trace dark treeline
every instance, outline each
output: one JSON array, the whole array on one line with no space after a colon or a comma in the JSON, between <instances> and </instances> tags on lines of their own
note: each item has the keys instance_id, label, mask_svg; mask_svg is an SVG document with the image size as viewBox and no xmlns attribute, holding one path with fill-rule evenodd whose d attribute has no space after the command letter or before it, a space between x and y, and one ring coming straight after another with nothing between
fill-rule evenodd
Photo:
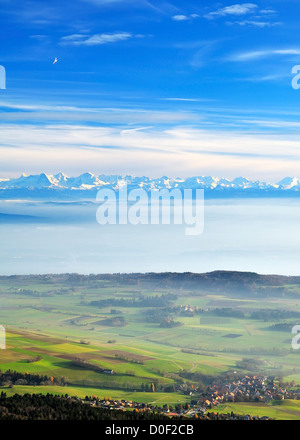
<instances>
[{"instance_id":1,"label":"dark treeline","mask_svg":"<svg viewBox=\"0 0 300 440\"><path fill-rule=\"evenodd\" d=\"M240 361L237 361L236 363L236 367L245 370L250 371L256 373L266 364L266 362L260 359L256 358L244 358Z\"/></svg>"},{"instance_id":2,"label":"dark treeline","mask_svg":"<svg viewBox=\"0 0 300 440\"><path fill-rule=\"evenodd\" d=\"M0 420L61 420L120 421L124 420L133 421L143 420L147 421L158 421L183 420L183 417L177 416L168 416L162 413L161 410L145 411L138 410L130 411L122 411L91 406L87 403L84 403L78 399L67 396L55 396L50 394L44 395L35 394L15 395L11 397L7 397L3 391L0 395ZM237 415L232 412L227 414L219 414L215 412L208 412L208 414L196 416L197 419L208 420L235 420L244 419L244 416ZM251 417L250 419L254 420L258 417ZM179 405L175 410L180 410Z\"/></svg>"},{"instance_id":3,"label":"dark treeline","mask_svg":"<svg viewBox=\"0 0 300 440\"><path fill-rule=\"evenodd\" d=\"M22 288L16 289L11 288L9 289L10 293L18 295L20 295L32 297L50 297L58 295L64 295L69 294L74 292L76 290L72 287L70 288L66 288L54 289L44 292L37 291L32 289L26 289Z\"/></svg>"},{"instance_id":4,"label":"dark treeline","mask_svg":"<svg viewBox=\"0 0 300 440\"><path fill-rule=\"evenodd\" d=\"M269 326L269 330L274 331L282 331L291 333L291 329L292 331L293 324L289 323L279 323Z\"/></svg>"},{"instance_id":5,"label":"dark treeline","mask_svg":"<svg viewBox=\"0 0 300 440\"><path fill-rule=\"evenodd\" d=\"M175 301L177 299L177 295L168 294L164 295L146 296L141 296L137 298L123 299L125 298L112 298L94 301L90 302L89 305L91 306L103 308L112 306L121 307L165 307L169 306L171 301Z\"/></svg>"},{"instance_id":6,"label":"dark treeline","mask_svg":"<svg viewBox=\"0 0 300 440\"><path fill-rule=\"evenodd\" d=\"M209 313L217 316L224 317L244 318L245 316L244 312L238 309L229 308L223 307L225 308L216 308L209 311ZM201 313L208 314L208 312L205 312L201 311Z\"/></svg>"},{"instance_id":7,"label":"dark treeline","mask_svg":"<svg viewBox=\"0 0 300 440\"><path fill-rule=\"evenodd\" d=\"M114 370L106 369L98 365L92 363L80 358L75 358L72 360L72 364L73 366L82 368L98 372L99 373L109 372L111 375L113 371Z\"/></svg>"},{"instance_id":8,"label":"dark treeline","mask_svg":"<svg viewBox=\"0 0 300 440\"><path fill-rule=\"evenodd\" d=\"M0 280L8 280L20 283L30 281L36 281L44 283L62 283L77 287L92 284L101 286L103 283L107 286L131 286L143 288L148 287L152 289L165 289L200 290L220 292L252 294L260 296L277 295L281 295L286 293L285 286L300 284L300 276L261 275L251 272L223 271L215 271L207 273L173 273L169 272L163 273L149 273L143 274L139 273L125 274L100 274L94 275L68 274L28 275L2 276Z\"/></svg>"},{"instance_id":9,"label":"dark treeline","mask_svg":"<svg viewBox=\"0 0 300 440\"><path fill-rule=\"evenodd\" d=\"M123 327L127 325L127 323L126 319L122 316L116 316L118 317L114 317L101 320L92 323L95 325L109 326L118 327Z\"/></svg>"},{"instance_id":10,"label":"dark treeline","mask_svg":"<svg viewBox=\"0 0 300 440\"><path fill-rule=\"evenodd\" d=\"M57 385L65 385L65 378L59 378L49 377L45 375L32 374L26 373L25 374L10 370L9 370L5 372L0 372L0 386L21 385L29 385L33 386L54 384Z\"/></svg>"},{"instance_id":11,"label":"dark treeline","mask_svg":"<svg viewBox=\"0 0 300 440\"><path fill-rule=\"evenodd\" d=\"M169 417L159 413L149 412L126 411L108 410L103 408L93 407L76 399L71 399L66 396L62 397L49 394L45 395L34 395L26 394L22 396L16 394L12 397L8 397L2 392L0 396L0 420L169 420Z\"/></svg>"},{"instance_id":12,"label":"dark treeline","mask_svg":"<svg viewBox=\"0 0 300 440\"><path fill-rule=\"evenodd\" d=\"M165 328L169 328L178 327L183 325L182 323L178 321L173 321L175 320L165 318L165 319L162 320L160 324L160 327Z\"/></svg>"},{"instance_id":13,"label":"dark treeline","mask_svg":"<svg viewBox=\"0 0 300 440\"><path fill-rule=\"evenodd\" d=\"M239 309L236 309L225 307L221 308L216 308L208 310L209 311L200 310L200 314L205 315L211 315L223 317L244 318L249 318L257 320L270 321L275 321L283 319L296 318L300 318L300 313L295 311L274 309L275 310L269 309L261 309L253 310L249 312L243 311Z\"/></svg>"},{"instance_id":14,"label":"dark treeline","mask_svg":"<svg viewBox=\"0 0 300 440\"><path fill-rule=\"evenodd\" d=\"M286 310L277 310L265 309L261 309L259 310L253 311L250 316L253 319L268 321L274 321L282 319L294 318L298 318L300 317L300 313L298 312Z\"/></svg>"},{"instance_id":15,"label":"dark treeline","mask_svg":"<svg viewBox=\"0 0 300 440\"><path fill-rule=\"evenodd\" d=\"M165 319L169 318L173 313L173 309L169 307L164 307L166 308L161 308L149 309L144 311L145 321L151 323L160 323Z\"/></svg>"}]
</instances>

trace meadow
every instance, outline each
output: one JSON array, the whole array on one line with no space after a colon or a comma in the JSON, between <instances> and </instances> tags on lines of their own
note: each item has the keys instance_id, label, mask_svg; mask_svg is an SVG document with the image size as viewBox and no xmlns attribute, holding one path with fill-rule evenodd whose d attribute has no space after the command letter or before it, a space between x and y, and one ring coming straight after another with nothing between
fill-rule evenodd
<instances>
[{"instance_id":1,"label":"meadow","mask_svg":"<svg viewBox=\"0 0 300 440\"><path fill-rule=\"evenodd\" d=\"M214 412L221 413L229 413L233 412L240 415L249 415L261 417L267 416L267 417L278 420L299 420L300 408L300 400L286 400L284 401L274 401L270 404L256 403L233 403L223 404L214 409Z\"/></svg>"},{"instance_id":2,"label":"meadow","mask_svg":"<svg viewBox=\"0 0 300 440\"><path fill-rule=\"evenodd\" d=\"M139 401L166 404L186 403L195 397L183 393L183 384L188 383L196 387L200 382L205 385L229 372L265 374L300 383L299 351L291 348L291 328L300 321L300 284L287 285L283 294L260 296L242 290L231 294L219 287L215 292L202 288L178 288L161 286L157 283L121 283L113 279L94 279L98 277L50 276L2 277L0 281L0 322L7 330L7 350L0 350L0 368L3 372L8 370L63 378L65 386L52 385L36 386L34 392L76 395L83 397L87 395L108 396ZM279 418L300 414L298 404L294 402L292 409L280 404L271 408ZM20 384L2 386L9 394L29 392L30 387ZM234 408L238 405L242 411L249 412L243 404L229 404L225 407ZM162 307L154 307L155 301L166 301ZM154 383L155 393L150 391ZM258 406L264 412L266 408Z\"/></svg>"}]
</instances>

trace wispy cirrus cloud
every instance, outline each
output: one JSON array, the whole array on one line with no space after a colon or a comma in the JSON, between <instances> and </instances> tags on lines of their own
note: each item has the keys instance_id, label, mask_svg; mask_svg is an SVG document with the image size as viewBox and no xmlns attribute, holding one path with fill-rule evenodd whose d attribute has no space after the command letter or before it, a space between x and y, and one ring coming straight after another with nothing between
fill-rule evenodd
<instances>
[{"instance_id":1,"label":"wispy cirrus cloud","mask_svg":"<svg viewBox=\"0 0 300 440\"><path fill-rule=\"evenodd\" d=\"M131 8L146 9L158 14L165 15L176 13L179 9L171 3L164 1L154 2L147 0L137 0L139 1L133 0L80 0L83 2L89 3L100 8L113 8L117 7L125 9L129 7Z\"/></svg>"},{"instance_id":2,"label":"wispy cirrus cloud","mask_svg":"<svg viewBox=\"0 0 300 440\"><path fill-rule=\"evenodd\" d=\"M83 34L74 34L62 37L59 44L62 45L85 46L94 46L101 45L118 42L128 40L136 37L135 35L129 32L117 32L113 33L105 33L89 35Z\"/></svg>"},{"instance_id":3,"label":"wispy cirrus cloud","mask_svg":"<svg viewBox=\"0 0 300 440\"><path fill-rule=\"evenodd\" d=\"M268 15L275 14L278 12L275 10L270 8L266 8L261 10L260 9L260 14L264 14Z\"/></svg>"},{"instance_id":4,"label":"wispy cirrus cloud","mask_svg":"<svg viewBox=\"0 0 300 440\"><path fill-rule=\"evenodd\" d=\"M39 34L33 34L35 35L30 35L30 37L29 38L40 41L43 41L49 38L48 37L47 35Z\"/></svg>"},{"instance_id":5,"label":"wispy cirrus cloud","mask_svg":"<svg viewBox=\"0 0 300 440\"><path fill-rule=\"evenodd\" d=\"M227 25L235 25L255 27L262 28L272 27L277 26L279 26L283 23L279 22L264 21L256 20L244 20L240 21L234 21L226 22Z\"/></svg>"},{"instance_id":6,"label":"wispy cirrus cloud","mask_svg":"<svg viewBox=\"0 0 300 440\"><path fill-rule=\"evenodd\" d=\"M132 3L132 0L127 0L127 2L124 0L81 0L90 3L92 3L99 6L104 5L116 3Z\"/></svg>"},{"instance_id":7,"label":"wispy cirrus cloud","mask_svg":"<svg viewBox=\"0 0 300 440\"><path fill-rule=\"evenodd\" d=\"M161 100L170 101L188 102L205 102L210 101L210 100L202 98L186 98L174 97L170 97L168 98L160 98Z\"/></svg>"},{"instance_id":8,"label":"wispy cirrus cloud","mask_svg":"<svg viewBox=\"0 0 300 440\"><path fill-rule=\"evenodd\" d=\"M287 48L285 49L273 49L263 50L251 51L240 53L234 54L227 58L227 60L232 61L245 62L250 61L254 61L262 58L276 56L299 56L300 54L300 48Z\"/></svg>"},{"instance_id":9,"label":"wispy cirrus cloud","mask_svg":"<svg viewBox=\"0 0 300 440\"><path fill-rule=\"evenodd\" d=\"M291 76L289 72L283 71L285 72L279 72L270 74L262 75L256 75L248 77L240 78L239 77L239 81L246 81L255 83L262 82L278 82L284 80L290 79Z\"/></svg>"},{"instance_id":10,"label":"wispy cirrus cloud","mask_svg":"<svg viewBox=\"0 0 300 440\"><path fill-rule=\"evenodd\" d=\"M284 174L297 174L299 157L299 134L290 137L267 133L254 134L234 132L197 129L186 127L175 126L167 130L143 126L133 130L129 130L122 127L98 127L78 125L50 125L42 127L38 125L27 125L3 124L1 128L2 138L0 171L2 176L9 170L10 175L22 169L28 172L38 172L42 169L51 173L63 163L67 164L66 173L84 172L88 169L100 173L105 169L109 173L118 168L118 173L144 174L153 175L164 173L172 175L197 175L201 166L201 173L208 174L216 173L222 175L226 169L226 174L234 176L242 173L251 176L267 178L274 176L278 177ZM273 126L271 121L264 121L268 127ZM256 125L261 121L254 120L250 122Z\"/></svg>"}]
</instances>

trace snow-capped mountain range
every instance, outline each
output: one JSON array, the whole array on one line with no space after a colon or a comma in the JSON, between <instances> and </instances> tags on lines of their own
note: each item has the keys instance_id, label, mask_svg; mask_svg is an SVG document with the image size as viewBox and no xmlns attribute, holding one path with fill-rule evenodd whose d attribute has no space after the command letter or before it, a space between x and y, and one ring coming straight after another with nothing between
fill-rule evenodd
<instances>
[{"instance_id":1,"label":"snow-capped mountain range","mask_svg":"<svg viewBox=\"0 0 300 440\"><path fill-rule=\"evenodd\" d=\"M295 177L287 177L275 184L259 181L252 181L244 177L239 177L232 180L225 178L218 178L210 176L200 176L184 178L171 178L164 176L160 178L136 177L128 175L124 176L118 175L95 175L91 173L84 173L77 177L69 177L62 173L54 175L49 175L42 173L38 175L28 175L22 174L19 178L11 179L0 179L0 192L2 193L21 190L29 192L50 191L60 190L59 193L66 191L78 192L93 193L104 187L117 190L126 183L129 189L142 188L148 191L152 189L171 189L175 188L182 189L202 189L225 194L238 192L242 192L254 194L263 193L286 193L290 195L300 193L300 179Z\"/></svg>"}]
</instances>

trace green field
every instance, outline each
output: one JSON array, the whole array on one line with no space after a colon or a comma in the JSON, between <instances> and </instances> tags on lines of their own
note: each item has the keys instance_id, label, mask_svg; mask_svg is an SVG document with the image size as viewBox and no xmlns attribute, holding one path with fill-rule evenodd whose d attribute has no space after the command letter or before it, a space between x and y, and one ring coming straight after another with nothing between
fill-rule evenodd
<instances>
[{"instance_id":1,"label":"green field","mask_svg":"<svg viewBox=\"0 0 300 440\"><path fill-rule=\"evenodd\" d=\"M236 414L257 416L261 417L266 416L278 420L299 420L300 414L300 401L296 400L287 400L285 401L274 401L268 405L261 403L230 403L218 406L217 408L214 408L214 412L223 413L229 413L233 412Z\"/></svg>"},{"instance_id":2,"label":"green field","mask_svg":"<svg viewBox=\"0 0 300 440\"><path fill-rule=\"evenodd\" d=\"M171 403L190 401L194 396L184 395L178 388L185 383L197 385L200 376L204 383L227 372L254 372L244 362L246 358L252 360L256 373L280 376L284 380L300 382L300 352L291 348L292 333L286 330L297 324L297 312L300 318L300 285L288 286L289 292L283 296L267 296L260 298L256 295L245 295L243 291L231 295L218 289L216 293L204 290L167 288L158 286L125 285L114 280L76 279L71 281L50 277L13 277L2 278L0 284L0 323L7 329L7 350L0 350L0 367L2 371L12 370L62 378L69 384L64 387L36 387L35 392L47 392L83 396L90 394L101 396L108 394L116 398L126 397L137 401ZM292 417L300 411L296 401L289 405L285 402L269 407L260 405L228 404L225 408L237 407L245 413L261 410L265 415L275 414L276 418ZM159 297L174 295L165 307L151 307L133 303L139 299ZM149 309L182 325L171 327L162 327L156 315L149 317ZM286 313L278 318L271 314L268 320L252 314L261 311L264 317L266 310ZM216 312L220 309L239 311L242 316L221 316ZM26 386L14 385L7 393L26 392ZM281 330L271 329L277 323L283 323L288 327ZM98 372L97 368L113 370L114 375ZM190 316L181 311L188 306L194 309ZM147 392L153 382L156 388L155 394ZM110 301L114 303L90 304L96 301ZM121 326L115 316L123 320ZM221 405L218 410L224 409Z\"/></svg>"},{"instance_id":3,"label":"green field","mask_svg":"<svg viewBox=\"0 0 300 440\"><path fill-rule=\"evenodd\" d=\"M110 398L111 400L118 399L124 399L143 403L147 403L160 406L167 405L183 404L191 400L182 394L174 393L167 394L163 393L131 392L99 388L79 387L73 387L67 386L63 387L57 386L36 386L30 390L36 394L45 394L50 393L63 396L67 394L71 396L77 396L83 398L87 396L95 396L100 399L104 399L104 397ZM22 395L28 393L28 386L20 386L16 385L11 389L4 387L0 387L0 392L3 391L9 396L16 394L20 394Z\"/></svg>"}]
</instances>

